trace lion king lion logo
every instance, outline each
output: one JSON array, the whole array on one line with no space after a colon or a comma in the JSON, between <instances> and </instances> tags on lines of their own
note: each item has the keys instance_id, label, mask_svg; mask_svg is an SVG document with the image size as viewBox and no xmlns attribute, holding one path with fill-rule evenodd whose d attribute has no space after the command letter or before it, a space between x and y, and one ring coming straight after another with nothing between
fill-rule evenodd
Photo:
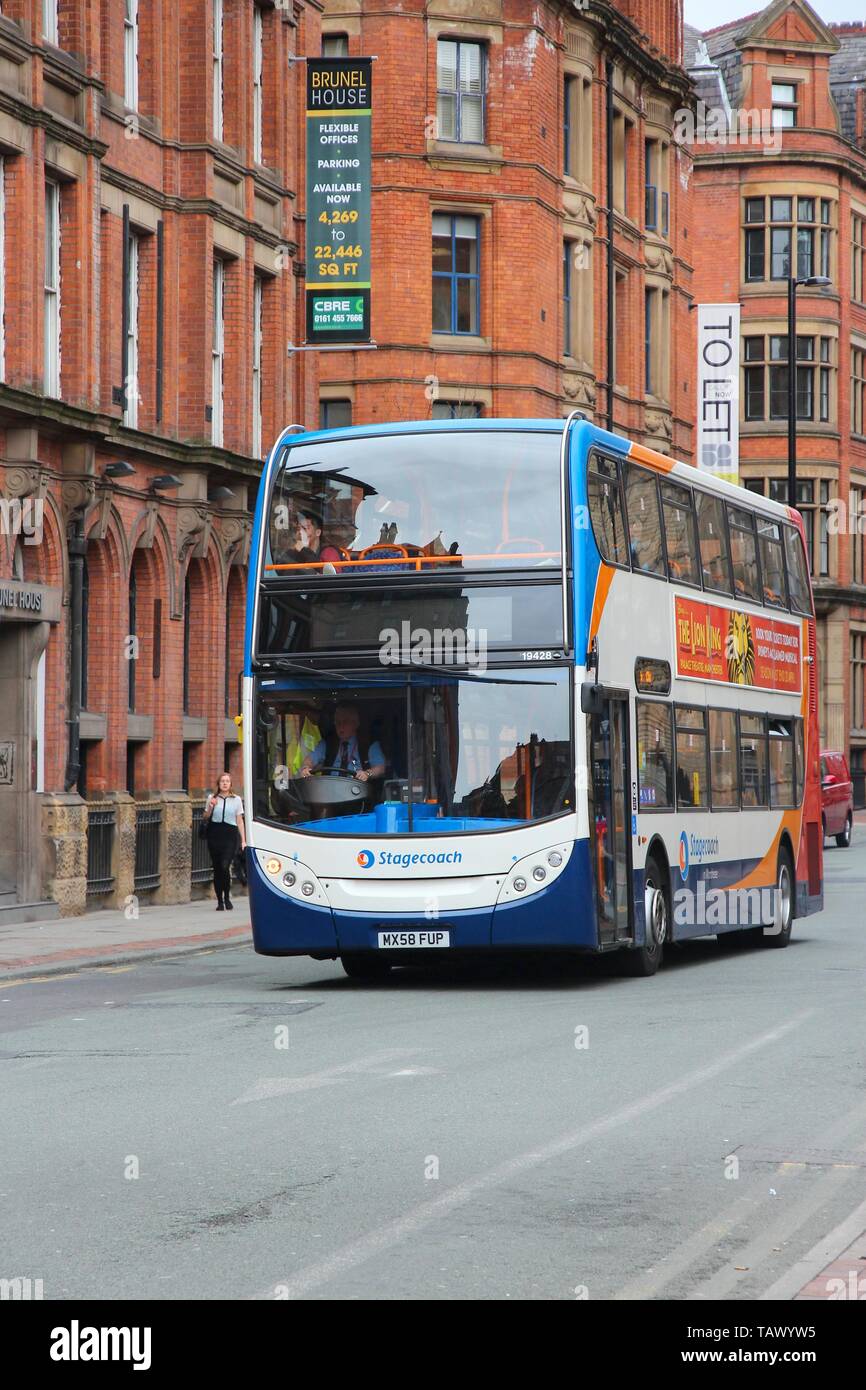
<instances>
[{"instance_id":1,"label":"lion king lion logo","mask_svg":"<svg viewBox=\"0 0 866 1390\"><path fill-rule=\"evenodd\" d=\"M731 613L725 649L729 682L744 685L752 685L754 680L755 652L752 630L749 617L741 612L735 611Z\"/></svg>"}]
</instances>

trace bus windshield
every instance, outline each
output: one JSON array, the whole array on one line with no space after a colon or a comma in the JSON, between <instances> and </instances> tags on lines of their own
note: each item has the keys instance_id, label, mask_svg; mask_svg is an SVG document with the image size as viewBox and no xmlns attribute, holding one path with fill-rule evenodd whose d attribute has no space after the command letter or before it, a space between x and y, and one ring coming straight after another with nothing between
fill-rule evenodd
<instances>
[{"instance_id":1,"label":"bus windshield","mask_svg":"<svg viewBox=\"0 0 866 1390\"><path fill-rule=\"evenodd\" d=\"M573 810L574 790L568 671L560 667L534 672L525 669L466 680L432 673L383 683L345 682L335 689L271 690L259 684L256 718L255 817L299 829L338 834L407 829L407 807L411 797L414 828L427 834L526 824Z\"/></svg>"},{"instance_id":2,"label":"bus windshield","mask_svg":"<svg viewBox=\"0 0 866 1390\"><path fill-rule=\"evenodd\" d=\"M559 570L561 560L559 461L560 436L553 433L497 430L424 432L321 441L290 446L275 479L270 501L263 570L264 580L401 573L447 574L456 571L500 569Z\"/></svg>"}]
</instances>

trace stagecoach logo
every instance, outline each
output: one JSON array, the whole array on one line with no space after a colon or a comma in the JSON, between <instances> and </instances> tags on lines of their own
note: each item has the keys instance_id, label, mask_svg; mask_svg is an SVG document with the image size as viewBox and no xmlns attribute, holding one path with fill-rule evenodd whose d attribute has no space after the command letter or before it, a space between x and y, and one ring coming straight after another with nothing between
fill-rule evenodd
<instances>
[{"instance_id":1,"label":"stagecoach logo","mask_svg":"<svg viewBox=\"0 0 866 1390\"><path fill-rule=\"evenodd\" d=\"M368 868L372 866L375 861L375 853L365 849L358 852L356 857L358 865L362 868Z\"/></svg>"},{"instance_id":2,"label":"stagecoach logo","mask_svg":"<svg viewBox=\"0 0 866 1390\"><path fill-rule=\"evenodd\" d=\"M719 854L719 842L717 837L689 835L684 831L680 834L679 847L679 869L683 882L688 878L691 862L700 863L713 858L717 858Z\"/></svg>"},{"instance_id":3,"label":"stagecoach logo","mask_svg":"<svg viewBox=\"0 0 866 1390\"><path fill-rule=\"evenodd\" d=\"M687 879L689 870L689 855L688 838L687 834L684 830L680 835L679 850L679 865L681 878L684 882Z\"/></svg>"},{"instance_id":4,"label":"stagecoach logo","mask_svg":"<svg viewBox=\"0 0 866 1390\"><path fill-rule=\"evenodd\" d=\"M729 682L741 685L750 685L754 684L755 664L755 650L751 624L748 616L743 612L731 611L726 644L726 653L728 676Z\"/></svg>"}]
</instances>

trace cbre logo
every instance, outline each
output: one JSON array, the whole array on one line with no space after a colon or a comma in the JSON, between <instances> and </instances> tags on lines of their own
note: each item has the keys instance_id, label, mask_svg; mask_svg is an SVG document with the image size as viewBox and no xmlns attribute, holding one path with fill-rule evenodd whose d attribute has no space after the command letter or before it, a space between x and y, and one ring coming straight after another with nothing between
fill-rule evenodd
<instances>
[{"instance_id":1,"label":"cbre logo","mask_svg":"<svg viewBox=\"0 0 866 1390\"><path fill-rule=\"evenodd\" d=\"M371 851L365 849L358 852L356 859L359 866L365 869L371 867L375 860L375 854Z\"/></svg>"}]
</instances>

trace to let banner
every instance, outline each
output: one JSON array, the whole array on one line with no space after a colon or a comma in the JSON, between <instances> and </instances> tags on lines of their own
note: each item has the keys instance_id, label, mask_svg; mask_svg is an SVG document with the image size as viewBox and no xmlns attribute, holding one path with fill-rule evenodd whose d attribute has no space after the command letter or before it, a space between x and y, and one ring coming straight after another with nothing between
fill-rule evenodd
<instances>
[{"instance_id":1,"label":"to let banner","mask_svg":"<svg viewBox=\"0 0 866 1390\"><path fill-rule=\"evenodd\" d=\"M802 649L800 624L783 621L768 613L754 614L712 603L675 596L674 605L676 672L678 677L731 684L799 695L802 688Z\"/></svg>"},{"instance_id":2,"label":"to let banner","mask_svg":"<svg viewBox=\"0 0 866 1390\"><path fill-rule=\"evenodd\" d=\"M307 64L306 121L306 342L315 344L365 342L370 340L370 292L372 60L368 58L308 59Z\"/></svg>"},{"instance_id":3,"label":"to let banner","mask_svg":"<svg viewBox=\"0 0 866 1390\"><path fill-rule=\"evenodd\" d=\"M699 304L698 309L697 459L699 468L734 484L738 483L739 420L740 304Z\"/></svg>"}]
</instances>

